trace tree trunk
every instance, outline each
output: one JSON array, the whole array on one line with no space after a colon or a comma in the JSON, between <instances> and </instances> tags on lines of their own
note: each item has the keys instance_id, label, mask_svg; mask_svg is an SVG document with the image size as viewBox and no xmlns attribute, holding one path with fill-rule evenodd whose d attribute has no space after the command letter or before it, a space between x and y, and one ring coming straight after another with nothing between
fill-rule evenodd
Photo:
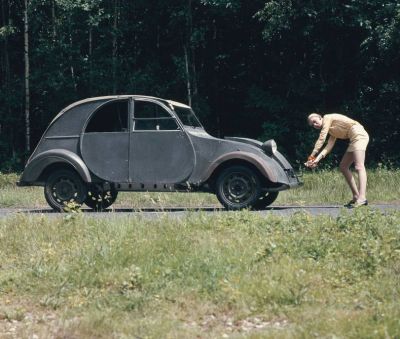
<instances>
[{"instance_id":1,"label":"tree trunk","mask_svg":"<svg viewBox=\"0 0 400 339\"><path fill-rule=\"evenodd\" d=\"M190 62L192 78L193 98L194 97L198 96L197 95L198 90L196 78L195 54L195 50L194 46L191 42L191 38L193 34L193 26L192 5L192 0L188 0L189 10L188 15L189 13L188 19L189 17L189 34L190 58Z\"/></svg>"},{"instance_id":2,"label":"tree trunk","mask_svg":"<svg viewBox=\"0 0 400 339\"><path fill-rule=\"evenodd\" d=\"M2 77L3 73L5 78L6 78L6 64L7 44L7 36L5 36L4 41L4 55L1 55L1 63L2 61L0 72L0 87L1 89L3 80L2 82L3 76ZM6 26L6 20L4 6L4 0L2 0L1 7L1 20L0 27L2 26ZM5 95L8 95L7 90L7 80L5 79L4 82L5 91ZM0 135L2 132L2 124L0 121Z\"/></svg>"},{"instance_id":3,"label":"tree trunk","mask_svg":"<svg viewBox=\"0 0 400 339\"><path fill-rule=\"evenodd\" d=\"M27 155L30 153L30 86L29 82L30 78L29 61L29 33L28 10L28 0L24 0L24 48L25 70L25 130L26 128L25 135L25 148Z\"/></svg>"},{"instance_id":4,"label":"tree trunk","mask_svg":"<svg viewBox=\"0 0 400 339\"><path fill-rule=\"evenodd\" d=\"M52 2L52 6L51 10L53 30L52 33L53 42L55 42L57 37L56 20L56 8L55 10L56 4L56 0L53 0Z\"/></svg>"},{"instance_id":5,"label":"tree trunk","mask_svg":"<svg viewBox=\"0 0 400 339\"><path fill-rule=\"evenodd\" d=\"M118 19L119 15L119 0L114 0L114 13L113 28L112 49L112 74L113 90L113 94L116 94L117 88L117 77L116 79L117 71L117 54L118 50L117 39Z\"/></svg>"},{"instance_id":6,"label":"tree trunk","mask_svg":"<svg viewBox=\"0 0 400 339\"><path fill-rule=\"evenodd\" d=\"M1 72L4 73L4 77L5 81L4 80L5 86L7 82L5 78L6 76L6 74L7 63L6 56L7 52L8 38L6 34L4 37L4 54L2 55L2 59ZM1 20L0 27L2 26L6 26L7 24L7 20L5 14L5 7L4 0L2 0L1 7Z\"/></svg>"},{"instance_id":7,"label":"tree trunk","mask_svg":"<svg viewBox=\"0 0 400 339\"><path fill-rule=\"evenodd\" d=\"M9 53L9 42L8 33L4 35L4 48L2 60L3 62L2 69L4 76L4 92L5 98L9 98L11 90L10 88L11 80L10 60ZM13 141L14 129L9 127L9 121L7 124L7 120L11 119L12 113L11 105L9 100L5 100L5 111L7 115L8 119L5 119L4 123L0 123L0 134L5 135L5 139L11 144L13 155L15 152L15 148L17 143ZM11 16L11 10L9 0L2 0L1 10L2 20L2 25L9 27L13 26L12 25Z\"/></svg>"},{"instance_id":8,"label":"tree trunk","mask_svg":"<svg viewBox=\"0 0 400 339\"><path fill-rule=\"evenodd\" d=\"M73 50L73 44L72 33L70 30L69 34L70 50L69 56L70 68L71 76L75 92L77 92L77 84L76 80L75 71L73 64L73 54L72 56Z\"/></svg>"},{"instance_id":9,"label":"tree trunk","mask_svg":"<svg viewBox=\"0 0 400 339\"><path fill-rule=\"evenodd\" d=\"M9 59L8 40L8 36L9 35L5 34L4 39L4 50L3 63L2 67L4 74L4 83L6 91L8 97L8 93L10 81L10 66ZM7 20L5 8L5 2L6 0L2 0L1 12L2 16L2 22L4 26L10 26L11 24L11 20L9 15ZM8 1L7 0L8 7L9 7Z\"/></svg>"},{"instance_id":10,"label":"tree trunk","mask_svg":"<svg viewBox=\"0 0 400 339\"><path fill-rule=\"evenodd\" d=\"M186 75L187 87L188 105L191 106L192 104L192 100L191 83L189 68L188 51L188 50L185 45L184 47L185 66Z\"/></svg>"},{"instance_id":11,"label":"tree trunk","mask_svg":"<svg viewBox=\"0 0 400 339\"><path fill-rule=\"evenodd\" d=\"M197 95L198 90L197 89L196 75L195 58L195 52L194 47L191 40L193 33L192 3L192 0L188 0L186 27L186 40L184 49L186 72L187 83L188 97L189 105L191 106Z\"/></svg>"},{"instance_id":12,"label":"tree trunk","mask_svg":"<svg viewBox=\"0 0 400 339\"><path fill-rule=\"evenodd\" d=\"M93 72L92 57L92 53L93 45L92 47L93 41L93 29L91 25L90 24L89 31L89 49L88 53L89 65L89 94L92 95L93 83Z\"/></svg>"}]
</instances>

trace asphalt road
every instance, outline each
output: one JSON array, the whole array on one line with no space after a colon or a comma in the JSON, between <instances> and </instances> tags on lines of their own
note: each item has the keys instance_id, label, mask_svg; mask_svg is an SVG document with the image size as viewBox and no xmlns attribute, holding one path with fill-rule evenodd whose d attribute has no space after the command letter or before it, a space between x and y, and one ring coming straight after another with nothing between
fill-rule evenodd
<instances>
[{"instance_id":1,"label":"asphalt road","mask_svg":"<svg viewBox=\"0 0 400 339\"><path fill-rule=\"evenodd\" d=\"M103 217L134 216L142 216L151 218L155 218L167 215L173 217L184 217L186 214L195 212L214 213L220 213L222 212L229 213L222 208L216 207L187 208L183 207L175 207L173 208L145 208L141 209L119 208L111 209L101 212L95 212L89 209L83 209L84 214L91 217ZM251 213L258 213L264 215L272 214L282 216L289 216L297 212L303 211L315 216L320 215L324 215L337 216L343 210L348 210L341 206L325 205L323 206L272 206L262 211L254 211ZM65 214L56 212L51 209L7 208L0 208L0 218L14 215L18 213L22 213L28 215L38 215L42 214L54 217L66 216ZM386 212L384 211L400 210L400 205L392 204L376 204L366 207Z\"/></svg>"}]
</instances>

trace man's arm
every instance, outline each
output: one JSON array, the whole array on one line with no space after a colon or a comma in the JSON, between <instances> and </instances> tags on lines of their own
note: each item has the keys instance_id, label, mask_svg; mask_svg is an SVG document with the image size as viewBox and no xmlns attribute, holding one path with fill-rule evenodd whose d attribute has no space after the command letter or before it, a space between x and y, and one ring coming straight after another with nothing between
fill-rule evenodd
<instances>
[{"instance_id":1,"label":"man's arm","mask_svg":"<svg viewBox=\"0 0 400 339\"><path fill-rule=\"evenodd\" d=\"M325 115L323 119L323 125L318 139L311 154L311 156L315 156L321 148L325 142L327 136L332 123L332 119L329 115Z\"/></svg>"},{"instance_id":2,"label":"man's arm","mask_svg":"<svg viewBox=\"0 0 400 339\"><path fill-rule=\"evenodd\" d=\"M318 162L323 158L325 158L328 153L330 153L336 141L336 138L332 136L330 136L328 140L328 142L326 146L316 158L315 161Z\"/></svg>"}]
</instances>

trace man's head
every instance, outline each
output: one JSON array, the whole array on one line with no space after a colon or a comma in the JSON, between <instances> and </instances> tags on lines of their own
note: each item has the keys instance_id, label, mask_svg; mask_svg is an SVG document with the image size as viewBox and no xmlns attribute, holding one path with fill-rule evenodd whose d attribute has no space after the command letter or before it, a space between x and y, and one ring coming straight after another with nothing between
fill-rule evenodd
<instances>
[{"instance_id":1,"label":"man's head","mask_svg":"<svg viewBox=\"0 0 400 339\"><path fill-rule=\"evenodd\" d=\"M322 116L318 113L311 113L308 117L308 124L316 129L321 129L322 127L323 120Z\"/></svg>"}]
</instances>

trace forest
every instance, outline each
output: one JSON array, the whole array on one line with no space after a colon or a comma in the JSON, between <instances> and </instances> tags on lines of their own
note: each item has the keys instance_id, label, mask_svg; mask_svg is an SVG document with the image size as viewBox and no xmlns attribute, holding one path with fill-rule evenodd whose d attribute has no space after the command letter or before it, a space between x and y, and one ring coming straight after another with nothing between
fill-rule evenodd
<instances>
[{"instance_id":1,"label":"forest","mask_svg":"<svg viewBox=\"0 0 400 339\"><path fill-rule=\"evenodd\" d=\"M0 172L20 171L49 123L60 110L75 101L89 97L116 94L142 94L180 101L192 106L208 132L216 137L239 136L261 140L276 139L279 148L293 163L302 164L311 150L318 133L307 125L306 117L310 112L343 113L359 121L365 126L371 137L367 157L368 166L400 166L400 0L281 0L277 1L251 0L1 0L0 25ZM340 142L325 162L327 166L337 164L346 145Z\"/></svg>"}]
</instances>

